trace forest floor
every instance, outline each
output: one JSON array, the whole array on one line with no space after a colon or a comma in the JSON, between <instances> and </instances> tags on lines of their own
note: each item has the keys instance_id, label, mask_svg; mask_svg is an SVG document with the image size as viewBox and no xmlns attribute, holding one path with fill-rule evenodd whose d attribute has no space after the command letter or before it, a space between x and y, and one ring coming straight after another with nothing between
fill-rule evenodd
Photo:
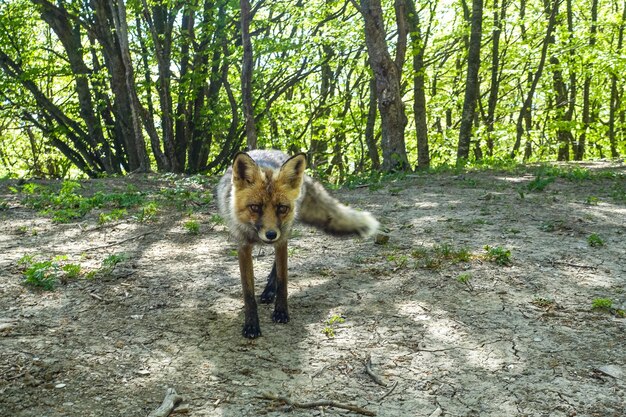
<instances>
[{"instance_id":1,"label":"forest floor","mask_svg":"<svg viewBox=\"0 0 626 417\"><path fill-rule=\"evenodd\" d=\"M366 410L383 416L626 416L626 166L617 164L597 163L504 171L449 172L413 175L380 183L331 191L343 202L372 213L381 221L388 243L331 237L299 225L290 243L289 324L271 323L271 306L259 305L262 338L248 341L241 336L242 302L235 245L217 216L212 194L213 180L155 175L67 183L59 193L61 182L1 180L0 191L0 415L16 417L97 416L145 416L161 405L167 388L174 388L183 400L171 415L208 416L309 416L358 415ZM254 251L258 296L274 259L269 246ZM298 408L318 400L360 407L352 411L330 406ZM273 395L286 397L297 404L263 398Z\"/></svg>"}]
</instances>

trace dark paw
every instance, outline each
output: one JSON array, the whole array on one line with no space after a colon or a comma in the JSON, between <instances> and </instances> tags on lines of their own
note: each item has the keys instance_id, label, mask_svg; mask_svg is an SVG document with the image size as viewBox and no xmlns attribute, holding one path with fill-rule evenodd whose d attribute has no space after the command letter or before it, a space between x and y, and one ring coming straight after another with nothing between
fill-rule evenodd
<instances>
[{"instance_id":1,"label":"dark paw","mask_svg":"<svg viewBox=\"0 0 626 417\"><path fill-rule=\"evenodd\" d=\"M260 328L261 327L257 324L244 324L242 332L243 336L249 339L253 339L262 336Z\"/></svg>"},{"instance_id":2,"label":"dark paw","mask_svg":"<svg viewBox=\"0 0 626 417\"><path fill-rule=\"evenodd\" d=\"M289 319L289 316L287 311L275 310L272 315L272 320L276 323L288 323Z\"/></svg>"},{"instance_id":3,"label":"dark paw","mask_svg":"<svg viewBox=\"0 0 626 417\"><path fill-rule=\"evenodd\" d=\"M274 302L276 294L275 290L272 288L266 288L263 292L260 297L260 302L266 304L268 304Z\"/></svg>"}]
</instances>

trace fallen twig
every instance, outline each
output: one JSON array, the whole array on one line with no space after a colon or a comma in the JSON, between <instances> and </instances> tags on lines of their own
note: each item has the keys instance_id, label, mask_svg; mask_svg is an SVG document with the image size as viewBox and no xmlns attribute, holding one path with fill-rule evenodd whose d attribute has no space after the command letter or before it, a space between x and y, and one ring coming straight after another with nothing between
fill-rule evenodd
<instances>
[{"instance_id":1,"label":"fallen twig","mask_svg":"<svg viewBox=\"0 0 626 417\"><path fill-rule=\"evenodd\" d=\"M365 369L367 374L371 377L374 382L382 386L386 386L389 384L385 383L376 373L375 374L371 368L371 354L370 354L365 364Z\"/></svg>"},{"instance_id":2,"label":"fallen twig","mask_svg":"<svg viewBox=\"0 0 626 417\"><path fill-rule=\"evenodd\" d=\"M392 385L390 389L377 400L380 401L381 401L388 396L394 391L398 384L398 383L396 380Z\"/></svg>"},{"instance_id":3,"label":"fallen twig","mask_svg":"<svg viewBox=\"0 0 626 417\"><path fill-rule=\"evenodd\" d=\"M89 248L88 251L90 251L97 250L119 245L129 241L137 239L142 238L150 234L154 233L154 231L149 231L129 238L114 242L105 245Z\"/></svg>"},{"instance_id":4,"label":"fallen twig","mask_svg":"<svg viewBox=\"0 0 626 417\"><path fill-rule=\"evenodd\" d=\"M575 268L587 269L596 270L598 269L598 267L589 265L584 265L576 264L568 262L552 260L550 260L550 263L554 265L554 264L558 265L567 266Z\"/></svg>"},{"instance_id":5,"label":"fallen twig","mask_svg":"<svg viewBox=\"0 0 626 417\"><path fill-rule=\"evenodd\" d=\"M161 405L155 410L150 413L147 417L165 417L169 416L176 406L183 400L182 396L178 395L173 388L168 388L164 399Z\"/></svg>"},{"instance_id":6,"label":"fallen twig","mask_svg":"<svg viewBox=\"0 0 626 417\"><path fill-rule=\"evenodd\" d=\"M98 295L94 293L89 293L90 296L95 299L99 301L104 301L104 299Z\"/></svg>"},{"instance_id":7,"label":"fallen twig","mask_svg":"<svg viewBox=\"0 0 626 417\"><path fill-rule=\"evenodd\" d=\"M304 403L293 401L285 397L278 396L272 393L264 393L259 398L267 400L279 401L295 408L308 409L320 407L333 407L351 411L362 415L371 416L375 416L376 412L372 411L353 405L340 403L330 400L323 400Z\"/></svg>"}]
</instances>

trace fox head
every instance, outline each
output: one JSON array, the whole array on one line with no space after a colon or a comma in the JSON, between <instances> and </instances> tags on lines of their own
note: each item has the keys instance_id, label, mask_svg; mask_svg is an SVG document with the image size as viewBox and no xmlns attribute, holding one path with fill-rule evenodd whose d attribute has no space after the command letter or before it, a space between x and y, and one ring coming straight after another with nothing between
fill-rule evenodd
<instances>
[{"instance_id":1,"label":"fox head","mask_svg":"<svg viewBox=\"0 0 626 417\"><path fill-rule=\"evenodd\" d=\"M233 197L233 205L238 223L252 233L247 234L263 242L271 244L278 242L287 237L296 213L296 204L300 195L306 164L306 158L304 154L299 154L290 158L278 169L259 166L247 153L240 153L235 156L232 169Z\"/></svg>"}]
</instances>

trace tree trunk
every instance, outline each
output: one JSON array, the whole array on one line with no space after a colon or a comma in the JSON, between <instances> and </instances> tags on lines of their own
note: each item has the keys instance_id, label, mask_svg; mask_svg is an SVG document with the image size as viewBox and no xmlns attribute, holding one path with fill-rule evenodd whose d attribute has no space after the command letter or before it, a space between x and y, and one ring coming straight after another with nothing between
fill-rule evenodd
<instances>
[{"instance_id":1,"label":"tree trunk","mask_svg":"<svg viewBox=\"0 0 626 417\"><path fill-rule=\"evenodd\" d=\"M365 130L365 140L368 150L368 154L372 164L372 169L376 170L380 170L380 162L378 152L378 147L376 142L375 127L377 112L376 87L376 81L373 77L369 83L369 101L367 119Z\"/></svg>"},{"instance_id":2,"label":"tree trunk","mask_svg":"<svg viewBox=\"0 0 626 417\"><path fill-rule=\"evenodd\" d=\"M252 84L253 62L253 53L250 32L250 24L252 18L250 0L240 0L241 18L241 31L243 50L243 58L241 76L241 85L243 112L244 116L247 145L247 150L252 150L257 148L257 136L252 99Z\"/></svg>"},{"instance_id":3,"label":"tree trunk","mask_svg":"<svg viewBox=\"0 0 626 417\"><path fill-rule=\"evenodd\" d=\"M620 86L617 84L623 79L623 75L620 71L613 70L611 76L611 91L609 115L608 131L611 156L613 158L619 157L619 153L617 149L617 137L616 120L617 114L621 106L620 93ZM615 53L616 57L620 55L623 47L624 31L626 20L626 2L624 0L622 16L619 28L618 37L618 41ZM625 113L621 112L619 116L623 117Z\"/></svg>"},{"instance_id":4,"label":"tree trunk","mask_svg":"<svg viewBox=\"0 0 626 417\"><path fill-rule=\"evenodd\" d=\"M146 172L150 171L150 161L147 152L140 122L140 105L135 85L134 76L134 72L130 55L130 49L128 39L128 30L126 18L126 7L123 0L108 0L111 11L112 18L119 47L119 52L123 66L125 81L126 94L129 98L129 106L132 130L133 135L131 144L133 149L127 150L136 154L137 165L134 170L131 165L131 171L140 172Z\"/></svg>"},{"instance_id":5,"label":"tree trunk","mask_svg":"<svg viewBox=\"0 0 626 417\"><path fill-rule=\"evenodd\" d=\"M170 170L179 173L184 170L186 152L180 150L175 141L173 103L171 89L171 63L173 22L178 10L176 6L171 13L163 3L154 4L149 8L146 0L141 0L144 18L148 25L155 49L155 55L159 74L157 88L159 96L161 119L162 139L164 147L164 153L168 160Z\"/></svg>"},{"instance_id":6,"label":"tree trunk","mask_svg":"<svg viewBox=\"0 0 626 417\"><path fill-rule=\"evenodd\" d=\"M417 169L428 169L430 165L430 156L428 138L428 131L426 111L425 71L424 54L426 46L426 38L422 33L420 20L413 0L405 0L407 12L407 21L411 39L411 45L413 72L413 88L414 98L413 109L415 121L418 156ZM433 13L430 14L432 19Z\"/></svg>"},{"instance_id":7,"label":"tree trunk","mask_svg":"<svg viewBox=\"0 0 626 417\"><path fill-rule=\"evenodd\" d=\"M575 75L570 65L570 82L569 87L565 82L559 58L556 54L551 56L550 60L553 70L553 84L556 103L555 102L556 112L558 150L557 161L569 161L570 157L570 146L575 141L570 127L575 103ZM567 8L567 12L570 58L573 54L572 39L573 34L572 15L571 0L566 1ZM549 43L555 44L554 36L552 36ZM572 59L567 64L573 64ZM567 94L569 90L572 94Z\"/></svg>"},{"instance_id":8,"label":"tree trunk","mask_svg":"<svg viewBox=\"0 0 626 417\"><path fill-rule=\"evenodd\" d=\"M115 116L115 134L119 137L119 141L123 146L123 151L128 158L128 170L143 172L150 170L149 161L141 129L139 103L136 90L132 65L129 48L125 9L123 0L118 3L114 0L90 0L94 14L94 24L92 29L101 46L107 69L110 75L111 90L114 96L113 107L113 112Z\"/></svg>"},{"instance_id":9,"label":"tree trunk","mask_svg":"<svg viewBox=\"0 0 626 417\"><path fill-rule=\"evenodd\" d=\"M550 16L547 24L546 33L542 46L539 63L532 79L531 85L519 113L516 124L516 140L509 157L514 158L517 154L521 145L521 139L530 127L531 123L530 114L532 106L532 101L539 81L542 75L546 60L549 43L556 24L556 17L560 0L553 0L552 6L549 12ZM527 151L524 159L527 159L528 153ZM529 140L526 144L530 145ZM526 129L523 128L525 123Z\"/></svg>"},{"instance_id":10,"label":"tree trunk","mask_svg":"<svg viewBox=\"0 0 626 417\"><path fill-rule=\"evenodd\" d=\"M101 123L95 113L89 85L89 78L90 72L83 59L80 26L75 22L73 26L61 2L58 7L45 0L32 0L41 7L41 15L45 22L54 30L65 49L75 81L75 87L79 103L80 114L86 126L88 135L85 139L94 151L98 150L96 156L104 171L111 174L120 172L119 164L114 161L114 156L110 147L104 136Z\"/></svg>"},{"instance_id":11,"label":"tree trunk","mask_svg":"<svg viewBox=\"0 0 626 417\"><path fill-rule=\"evenodd\" d=\"M473 124L477 99L478 99L480 86L478 75L480 67L480 54L482 27L483 0L473 0L472 5L471 28L471 34L469 43L468 60L468 64L464 102L459 137L457 153L457 164L469 158L469 152L471 141Z\"/></svg>"},{"instance_id":12,"label":"tree trunk","mask_svg":"<svg viewBox=\"0 0 626 417\"><path fill-rule=\"evenodd\" d=\"M320 75L321 76L318 107L319 111L311 110L311 113L318 113L312 116L312 137L309 152L309 159L311 163L311 169L328 164L327 150L328 146L328 140L325 136L326 126L332 108L327 104L329 97L332 97L334 88L330 88L334 82L334 76L333 71L330 65L330 61L334 54L334 49L327 43L322 46L322 60Z\"/></svg>"},{"instance_id":13,"label":"tree trunk","mask_svg":"<svg viewBox=\"0 0 626 417\"><path fill-rule=\"evenodd\" d=\"M491 72L491 81L488 100L488 104L486 121L487 141L487 152L490 157L493 156L494 146L494 139L493 135L495 120L495 113L497 105L499 92L500 79L499 75L500 71L500 37L502 30L501 24L506 19L506 14L507 0L502 0L498 6L498 0L494 0L494 14L493 12L494 27L492 35L492 49Z\"/></svg>"},{"instance_id":14,"label":"tree trunk","mask_svg":"<svg viewBox=\"0 0 626 417\"><path fill-rule=\"evenodd\" d=\"M574 151L575 151L574 159L578 161L582 160L585 154L586 138L592 122L591 111L590 93L592 77L589 72L585 77L583 88L583 106L582 113L583 131L580 136ZM598 0L592 0L591 11L591 21L589 41L589 46L593 49L596 43L598 8Z\"/></svg>"},{"instance_id":15,"label":"tree trunk","mask_svg":"<svg viewBox=\"0 0 626 417\"><path fill-rule=\"evenodd\" d=\"M159 172L171 172L171 167L170 162L161 149L161 141L154 123L154 118L155 110L152 97L152 89L151 68L148 60L149 54L142 32L142 26L139 18L137 18L136 23L143 67L147 110L142 108L141 114L143 123L150 140L151 148Z\"/></svg>"},{"instance_id":16,"label":"tree trunk","mask_svg":"<svg viewBox=\"0 0 626 417\"><path fill-rule=\"evenodd\" d=\"M410 170L406 153L404 133L407 120L404 110L400 86L400 70L396 65L389 52L386 40L386 34L384 29L382 8L379 0L361 0L360 9L365 25L365 38L368 51L368 60L376 81L376 95L381 118L383 163L381 168L385 171Z\"/></svg>"}]
</instances>

